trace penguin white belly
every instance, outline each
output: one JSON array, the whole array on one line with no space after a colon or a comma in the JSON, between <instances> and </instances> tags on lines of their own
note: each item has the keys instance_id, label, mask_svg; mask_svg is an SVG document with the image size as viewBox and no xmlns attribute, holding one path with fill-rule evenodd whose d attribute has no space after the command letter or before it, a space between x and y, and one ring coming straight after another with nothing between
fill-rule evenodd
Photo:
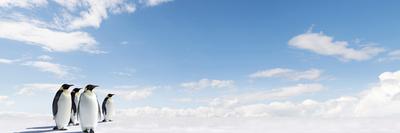
<instances>
[{"instance_id":1,"label":"penguin white belly","mask_svg":"<svg viewBox=\"0 0 400 133\"><path fill-rule=\"evenodd\" d=\"M71 96L67 93L62 93L60 96L59 100L57 104L58 110L57 108L57 113L55 117L56 126L60 129L67 127L68 124L70 119L72 102L71 100Z\"/></svg>"},{"instance_id":2,"label":"penguin white belly","mask_svg":"<svg viewBox=\"0 0 400 133\"><path fill-rule=\"evenodd\" d=\"M109 121L110 119L111 121L115 113L114 105L112 100L110 99L106 104L107 114L105 116L105 120Z\"/></svg>"},{"instance_id":3,"label":"penguin white belly","mask_svg":"<svg viewBox=\"0 0 400 133\"><path fill-rule=\"evenodd\" d=\"M80 123L82 130L91 129L92 129L96 128L98 120L98 115L99 117L98 110L98 106L97 99L95 94L87 94L83 93L80 99L79 112Z\"/></svg>"}]
</instances>

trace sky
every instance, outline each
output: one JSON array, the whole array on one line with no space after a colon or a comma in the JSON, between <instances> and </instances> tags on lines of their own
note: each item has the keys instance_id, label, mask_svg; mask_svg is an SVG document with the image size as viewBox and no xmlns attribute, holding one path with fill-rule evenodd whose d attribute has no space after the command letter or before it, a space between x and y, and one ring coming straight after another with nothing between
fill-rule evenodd
<instances>
[{"instance_id":1,"label":"sky","mask_svg":"<svg viewBox=\"0 0 400 133\"><path fill-rule=\"evenodd\" d=\"M314 0L300 1L274 0L267 1L261 0L242 1L238 0L103 0L99 1L89 0L1 0L0 8L0 112L20 112L40 114L51 114L50 104L56 91L64 83L71 83L78 87L83 87L87 84L96 84L100 86L96 91L100 102L109 93L116 93L117 108L123 113L135 116L143 115L213 117L360 117L385 117L399 115L400 73L398 68L400 59L399 34L398 1L353 0L323 1Z\"/></svg>"}]
</instances>

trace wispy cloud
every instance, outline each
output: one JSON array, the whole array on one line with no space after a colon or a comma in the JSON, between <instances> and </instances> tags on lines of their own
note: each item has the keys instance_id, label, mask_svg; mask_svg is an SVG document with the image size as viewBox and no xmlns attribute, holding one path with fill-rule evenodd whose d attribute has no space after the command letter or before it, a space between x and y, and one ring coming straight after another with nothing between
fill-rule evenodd
<instances>
[{"instance_id":1,"label":"wispy cloud","mask_svg":"<svg viewBox=\"0 0 400 133\"><path fill-rule=\"evenodd\" d=\"M136 69L131 68L127 68L125 69L124 69L121 71L112 72L112 74L117 75L115 76L126 77L132 77L133 75L136 71Z\"/></svg>"},{"instance_id":2,"label":"wispy cloud","mask_svg":"<svg viewBox=\"0 0 400 133\"><path fill-rule=\"evenodd\" d=\"M10 100L8 96L0 95L0 103L7 105L13 105L14 103L14 101Z\"/></svg>"},{"instance_id":3,"label":"wispy cloud","mask_svg":"<svg viewBox=\"0 0 400 133\"><path fill-rule=\"evenodd\" d=\"M36 68L41 71L46 72L52 73L53 74L61 78L62 77L64 77L69 74L68 67L55 63L44 61L30 61L25 63L22 65L30 66Z\"/></svg>"},{"instance_id":4,"label":"wispy cloud","mask_svg":"<svg viewBox=\"0 0 400 133\"><path fill-rule=\"evenodd\" d=\"M9 64L27 66L35 68L39 70L40 71L47 72L55 75L59 78L66 78L67 76L71 76L71 77L68 78L74 78L70 75L73 71L78 69L78 68L70 66L63 65L56 63L52 62L53 58L47 55L42 55L38 57L36 58L38 59L8 59L0 58L0 64Z\"/></svg>"},{"instance_id":5,"label":"wispy cloud","mask_svg":"<svg viewBox=\"0 0 400 133\"><path fill-rule=\"evenodd\" d=\"M93 1L89 0L75 1L60 0L56 0L56 2L67 9L67 13L62 15L57 20L59 24L66 24L67 29L79 29L87 27L92 27L99 28L102 21L108 18L109 13L115 14L119 13L123 13L125 12L130 13L134 12L136 8L134 4L126 0L111 0ZM73 15L78 9L82 9L79 16L75 16Z\"/></svg>"},{"instance_id":6,"label":"wispy cloud","mask_svg":"<svg viewBox=\"0 0 400 133\"><path fill-rule=\"evenodd\" d=\"M44 6L48 4L47 0L1 0L0 3L0 7L7 8L17 7L22 8L30 8Z\"/></svg>"},{"instance_id":7,"label":"wispy cloud","mask_svg":"<svg viewBox=\"0 0 400 133\"><path fill-rule=\"evenodd\" d=\"M36 45L41 47L49 51L66 52L80 50L95 53L99 50L96 50L96 40L87 33L83 32L65 32L52 30L47 28L41 27L35 24L26 22L10 21L0 21L0 29L4 29L0 31L0 38L2 38L19 41L24 42L31 45Z\"/></svg>"},{"instance_id":8,"label":"wispy cloud","mask_svg":"<svg viewBox=\"0 0 400 133\"><path fill-rule=\"evenodd\" d=\"M10 59L0 58L0 64L11 64L16 62L20 60L16 59Z\"/></svg>"},{"instance_id":9,"label":"wispy cloud","mask_svg":"<svg viewBox=\"0 0 400 133\"><path fill-rule=\"evenodd\" d=\"M174 1L172 0L139 0L139 2L145 5L150 7L159 5L165 3Z\"/></svg>"},{"instance_id":10,"label":"wispy cloud","mask_svg":"<svg viewBox=\"0 0 400 133\"><path fill-rule=\"evenodd\" d=\"M378 59L379 62L388 61L393 61L400 60L400 50L392 50L394 51L389 51L386 55Z\"/></svg>"},{"instance_id":11,"label":"wispy cloud","mask_svg":"<svg viewBox=\"0 0 400 133\"><path fill-rule=\"evenodd\" d=\"M53 59L51 56L45 55L40 55L42 56L38 56L37 59L40 60L45 61L49 61Z\"/></svg>"},{"instance_id":12,"label":"wispy cloud","mask_svg":"<svg viewBox=\"0 0 400 133\"><path fill-rule=\"evenodd\" d=\"M230 106L240 104L245 104L261 102L268 100L270 101L277 100L282 100L293 97L298 96L305 94L318 92L325 89L324 85L314 83L316 84L298 84L293 86L289 86L271 90L267 90L251 92L244 93L240 94L214 98L209 104L213 106L225 106L223 107Z\"/></svg>"},{"instance_id":13,"label":"wispy cloud","mask_svg":"<svg viewBox=\"0 0 400 133\"><path fill-rule=\"evenodd\" d=\"M202 79L198 81L197 81L181 83L180 86L186 89L193 90L199 90L209 88L230 88L234 87L234 81L232 80L214 80L206 79Z\"/></svg>"},{"instance_id":14,"label":"wispy cloud","mask_svg":"<svg viewBox=\"0 0 400 133\"><path fill-rule=\"evenodd\" d=\"M300 49L306 50L322 55L338 57L340 59L345 61L352 60L361 61L370 59L374 57L385 50L383 48L365 45L366 46L359 46L362 47L357 49L355 48L350 48L349 46L349 42L345 41L335 41L333 37L325 35L326 34L320 33L314 33L310 31L296 36L289 40L288 44L293 47Z\"/></svg>"},{"instance_id":15,"label":"wispy cloud","mask_svg":"<svg viewBox=\"0 0 400 133\"><path fill-rule=\"evenodd\" d=\"M119 43L122 45L126 45L130 43L127 41L123 41Z\"/></svg>"},{"instance_id":16,"label":"wispy cloud","mask_svg":"<svg viewBox=\"0 0 400 133\"><path fill-rule=\"evenodd\" d=\"M273 68L275 69L270 69L259 71L249 75L250 78L286 78L292 80L316 80L321 78L322 71L318 69L311 69L303 71L301 71L285 68Z\"/></svg>"},{"instance_id":17,"label":"wispy cloud","mask_svg":"<svg viewBox=\"0 0 400 133\"><path fill-rule=\"evenodd\" d=\"M60 84L42 83L33 83L31 84L24 84L18 87L18 91L17 94L20 95L34 95L39 92L53 93L57 91L60 87Z\"/></svg>"},{"instance_id":18,"label":"wispy cloud","mask_svg":"<svg viewBox=\"0 0 400 133\"><path fill-rule=\"evenodd\" d=\"M125 100L132 101L144 99L149 97L153 94L153 90L154 90L159 87L151 86L147 86L149 87L143 86L145 87L135 86L115 86L117 87L113 87L113 89L100 89L96 90L97 92L105 94L111 93L115 94L119 97L121 97Z\"/></svg>"}]
</instances>

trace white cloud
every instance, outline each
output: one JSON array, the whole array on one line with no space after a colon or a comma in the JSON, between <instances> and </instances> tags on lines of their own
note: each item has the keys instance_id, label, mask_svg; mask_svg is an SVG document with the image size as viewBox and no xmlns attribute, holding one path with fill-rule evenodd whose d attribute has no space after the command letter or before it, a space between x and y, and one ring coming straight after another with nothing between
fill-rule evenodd
<instances>
[{"instance_id":1,"label":"white cloud","mask_svg":"<svg viewBox=\"0 0 400 133\"><path fill-rule=\"evenodd\" d=\"M358 116L384 116L400 114L400 78L400 71L396 71L398 72L386 72L380 75L379 78L379 84L364 92L362 94L360 102L357 107L355 111Z\"/></svg>"},{"instance_id":2,"label":"white cloud","mask_svg":"<svg viewBox=\"0 0 400 133\"><path fill-rule=\"evenodd\" d=\"M256 102L266 99L271 99L276 100L297 95L319 91L319 90L324 89L318 85L312 89L302 89L307 87L289 87L275 91L269 92L258 92L220 98L218 102L211 102L212 107L217 107L227 108L228 111L223 113L221 116L229 115L240 116L254 116L259 117L263 116L268 117L328 117L332 118L343 117L381 117L385 118L400 115L400 71L396 72L388 72L382 73L379 77L379 83L355 96L342 96L338 98L330 99L321 102L309 99L299 103L290 101L282 102L273 101L267 104ZM252 100L252 104L242 104L247 102L250 103Z\"/></svg>"},{"instance_id":3,"label":"white cloud","mask_svg":"<svg viewBox=\"0 0 400 133\"><path fill-rule=\"evenodd\" d=\"M126 45L130 43L127 41L123 41L119 43L122 45Z\"/></svg>"},{"instance_id":4,"label":"white cloud","mask_svg":"<svg viewBox=\"0 0 400 133\"><path fill-rule=\"evenodd\" d=\"M59 64L46 61L29 61L24 63L23 64L23 65L30 66L36 68L41 71L46 72L52 73L53 74L61 78L66 76L71 73L68 71L72 69L73 68Z\"/></svg>"},{"instance_id":5,"label":"white cloud","mask_svg":"<svg viewBox=\"0 0 400 133\"><path fill-rule=\"evenodd\" d=\"M400 50L392 50L394 51L390 51L389 54L388 52L386 56L379 59L377 60L381 62L384 61L391 61L400 60Z\"/></svg>"},{"instance_id":6,"label":"white cloud","mask_svg":"<svg viewBox=\"0 0 400 133\"><path fill-rule=\"evenodd\" d=\"M17 61L15 60L10 59L0 58L0 59L0 64L11 64L15 62Z\"/></svg>"},{"instance_id":7,"label":"white cloud","mask_svg":"<svg viewBox=\"0 0 400 133\"><path fill-rule=\"evenodd\" d=\"M87 33L83 32L68 32L56 31L39 26L32 23L24 22L10 21L6 21L2 20L4 21L0 21L0 29L2 29L0 32L0 38L3 38L25 42L28 44L35 45L39 46L49 51L66 52L80 50L94 53L98 52L95 46L97 42Z\"/></svg>"},{"instance_id":8,"label":"white cloud","mask_svg":"<svg viewBox=\"0 0 400 133\"><path fill-rule=\"evenodd\" d=\"M217 80L201 79L202 80L191 82L187 82L180 84L180 86L186 89L195 90L199 90L207 88L230 88L234 87L234 81L232 80Z\"/></svg>"},{"instance_id":9,"label":"white cloud","mask_svg":"<svg viewBox=\"0 0 400 133\"><path fill-rule=\"evenodd\" d=\"M239 96L241 100L244 99L253 99L256 101L270 99L282 99L295 96L301 95L307 93L311 93L320 91L326 88L323 85L319 84L298 84L294 86L284 87L276 90L268 91L264 91L253 93L246 94Z\"/></svg>"},{"instance_id":10,"label":"white cloud","mask_svg":"<svg viewBox=\"0 0 400 133\"><path fill-rule=\"evenodd\" d=\"M7 100L9 98L6 96L0 96L0 102L3 101Z\"/></svg>"},{"instance_id":11,"label":"white cloud","mask_svg":"<svg viewBox=\"0 0 400 133\"><path fill-rule=\"evenodd\" d=\"M25 8L30 8L43 6L47 5L47 0L1 0L0 3L0 7L10 8L14 7Z\"/></svg>"},{"instance_id":12,"label":"white cloud","mask_svg":"<svg viewBox=\"0 0 400 133\"><path fill-rule=\"evenodd\" d=\"M172 101L180 103L189 103L193 102L193 99L191 98L176 98L172 99Z\"/></svg>"},{"instance_id":13,"label":"white cloud","mask_svg":"<svg viewBox=\"0 0 400 133\"><path fill-rule=\"evenodd\" d=\"M174 1L172 0L140 0L139 2L144 4L145 5L150 7L159 5L165 3Z\"/></svg>"},{"instance_id":14,"label":"white cloud","mask_svg":"<svg viewBox=\"0 0 400 133\"><path fill-rule=\"evenodd\" d=\"M390 52L389 51L388 56L392 57L391 58L391 59L396 60L400 59L400 50L395 50Z\"/></svg>"},{"instance_id":15,"label":"white cloud","mask_svg":"<svg viewBox=\"0 0 400 133\"><path fill-rule=\"evenodd\" d=\"M130 3L126 0L104 0L100 1L94 0L72 1L59 0L55 1L57 2L62 6L66 7L70 11L74 11L77 7L85 9L85 10L80 11L80 16L73 16L69 13L68 12L67 18L63 18L64 22L62 23L66 23L68 29L79 29L87 27L92 27L99 28L103 20L108 18L109 11L110 12L115 14L117 13L121 13L126 12L131 13L135 11L135 5L132 3Z\"/></svg>"},{"instance_id":16,"label":"white cloud","mask_svg":"<svg viewBox=\"0 0 400 133\"><path fill-rule=\"evenodd\" d=\"M132 77L133 75L136 71L136 69L130 68L126 68L126 69L121 70L123 71L113 72L111 73L117 76L126 77Z\"/></svg>"},{"instance_id":17,"label":"white cloud","mask_svg":"<svg viewBox=\"0 0 400 133\"><path fill-rule=\"evenodd\" d=\"M53 59L51 56L46 55L42 55L36 58L39 60L45 61L49 61Z\"/></svg>"},{"instance_id":18,"label":"white cloud","mask_svg":"<svg viewBox=\"0 0 400 133\"><path fill-rule=\"evenodd\" d=\"M53 93L57 91L60 87L60 84L56 84L42 83L34 83L30 84L25 84L21 86L18 87L18 90L17 94L20 95L34 95L38 92L42 92Z\"/></svg>"},{"instance_id":19,"label":"white cloud","mask_svg":"<svg viewBox=\"0 0 400 133\"><path fill-rule=\"evenodd\" d=\"M319 84L298 84L294 86L281 87L283 88L281 88L272 90L260 91L244 93L238 95L234 95L223 97L216 98L211 101L209 105L216 106L223 106L227 107L240 104L245 104L261 102L268 100L272 101L273 100L283 100L288 98L305 94L318 92L326 88L323 85Z\"/></svg>"},{"instance_id":20,"label":"white cloud","mask_svg":"<svg viewBox=\"0 0 400 133\"><path fill-rule=\"evenodd\" d=\"M150 86L152 87L147 87L129 86L117 86L110 90L104 89L98 89L97 92L104 94L112 93L117 95L117 96L129 101L141 100L147 98L153 94L153 90L157 88L158 87Z\"/></svg>"},{"instance_id":21,"label":"white cloud","mask_svg":"<svg viewBox=\"0 0 400 133\"><path fill-rule=\"evenodd\" d=\"M71 74L73 70L77 70L77 68L75 67L67 66L51 62L52 59L54 59L50 56L46 55L40 55L42 56L38 56L36 60L20 59L8 59L0 58L0 64L15 64L19 65L28 66L32 67L44 72L48 72L53 74L60 78L65 78L66 76L70 76L69 78L73 78L77 75L73 76L71 76Z\"/></svg>"},{"instance_id":22,"label":"white cloud","mask_svg":"<svg viewBox=\"0 0 400 133\"><path fill-rule=\"evenodd\" d=\"M8 96L4 96L0 95L0 103L4 104L10 106L8 105L13 105L14 103L14 101L11 101Z\"/></svg>"},{"instance_id":23,"label":"white cloud","mask_svg":"<svg viewBox=\"0 0 400 133\"><path fill-rule=\"evenodd\" d=\"M334 56L339 58L343 60L352 60L361 61L370 59L375 56L384 51L384 49L383 48L368 46L362 46L362 47L358 49L352 48L349 47L349 43L346 41L334 41L333 37L325 35L326 34L320 33L306 32L306 33L298 35L289 40L288 44L291 46L301 49L308 50L312 52L314 52L321 55Z\"/></svg>"},{"instance_id":24,"label":"white cloud","mask_svg":"<svg viewBox=\"0 0 400 133\"><path fill-rule=\"evenodd\" d=\"M15 8L24 8L30 10L34 10L38 7L47 7L49 0L2 0L0 3L0 7L8 13L0 14L0 38L14 40L23 42L27 44L39 46L49 51L62 52L79 51L83 51L91 53L105 53L96 48L97 41L87 32L82 31L82 29L90 27L99 28L102 22L108 18L110 14L133 13L136 9L136 3L141 3L137 1L119 0L54 0L55 4L51 4L55 11L53 16L50 16L51 20L49 21L41 21L41 19L48 20L47 17L40 18L41 15L32 15L35 11L28 13L23 12ZM154 6L164 2L163 1L151 1L152 6Z\"/></svg>"},{"instance_id":25,"label":"white cloud","mask_svg":"<svg viewBox=\"0 0 400 133\"><path fill-rule=\"evenodd\" d=\"M316 80L320 78L322 73L322 71L317 69L311 69L304 71L297 71L292 69L282 68L273 68L275 69L271 69L260 71L259 71L248 76L251 78L272 78L276 77L285 78L292 80Z\"/></svg>"}]
</instances>

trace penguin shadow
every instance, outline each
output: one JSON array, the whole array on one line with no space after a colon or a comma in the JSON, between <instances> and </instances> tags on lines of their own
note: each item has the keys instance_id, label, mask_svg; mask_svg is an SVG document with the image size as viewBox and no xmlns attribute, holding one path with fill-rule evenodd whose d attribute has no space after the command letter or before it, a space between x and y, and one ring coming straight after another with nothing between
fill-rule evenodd
<instances>
[{"instance_id":1,"label":"penguin shadow","mask_svg":"<svg viewBox=\"0 0 400 133\"><path fill-rule=\"evenodd\" d=\"M53 126L40 126L38 127L30 127L25 129L51 129L55 127Z\"/></svg>"},{"instance_id":2,"label":"penguin shadow","mask_svg":"<svg viewBox=\"0 0 400 133\"><path fill-rule=\"evenodd\" d=\"M41 126L37 127L30 127L25 129L29 130L31 131L27 131L15 132L13 133L41 133L54 132L58 132L57 130L53 130L54 126ZM82 133L80 132L74 131L76 132L62 132L65 133Z\"/></svg>"},{"instance_id":3,"label":"penguin shadow","mask_svg":"<svg viewBox=\"0 0 400 133\"><path fill-rule=\"evenodd\" d=\"M13 133L43 133L55 131L53 129L54 126L41 126L37 127L30 127L25 129L29 130L31 131L27 131L15 132Z\"/></svg>"}]
</instances>

